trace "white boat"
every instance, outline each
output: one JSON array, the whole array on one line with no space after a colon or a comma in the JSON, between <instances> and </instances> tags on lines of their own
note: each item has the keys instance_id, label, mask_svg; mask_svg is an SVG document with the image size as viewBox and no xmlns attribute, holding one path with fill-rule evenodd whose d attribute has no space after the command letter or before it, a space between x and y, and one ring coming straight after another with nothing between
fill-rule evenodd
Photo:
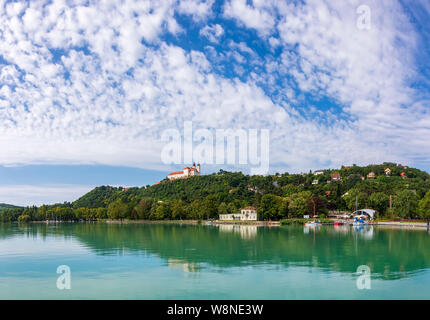
<instances>
[{"instance_id":1,"label":"white boat","mask_svg":"<svg viewBox=\"0 0 430 320\"><path fill-rule=\"evenodd\" d=\"M322 223L317 221L311 221L313 222L309 222L305 223L305 226L308 227L317 227L322 225Z\"/></svg>"}]
</instances>

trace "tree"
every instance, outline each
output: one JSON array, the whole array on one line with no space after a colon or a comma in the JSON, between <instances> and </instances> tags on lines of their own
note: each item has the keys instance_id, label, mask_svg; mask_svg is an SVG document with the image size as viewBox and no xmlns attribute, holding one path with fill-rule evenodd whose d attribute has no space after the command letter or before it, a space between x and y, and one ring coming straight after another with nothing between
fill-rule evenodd
<instances>
[{"instance_id":1,"label":"tree","mask_svg":"<svg viewBox=\"0 0 430 320\"><path fill-rule=\"evenodd\" d=\"M209 198L204 199L203 202L204 210L204 214L205 218L216 218L218 213L218 208L214 200L208 197Z\"/></svg>"},{"instance_id":2,"label":"tree","mask_svg":"<svg viewBox=\"0 0 430 320\"><path fill-rule=\"evenodd\" d=\"M97 219L106 219L107 217L107 209L105 208L97 208L96 211L96 215Z\"/></svg>"},{"instance_id":3,"label":"tree","mask_svg":"<svg viewBox=\"0 0 430 320\"><path fill-rule=\"evenodd\" d=\"M112 203L108 206L107 215L110 219L119 219L121 220L127 217L129 212L129 209L127 205L121 199L117 199L116 201Z\"/></svg>"},{"instance_id":4,"label":"tree","mask_svg":"<svg viewBox=\"0 0 430 320\"><path fill-rule=\"evenodd\" d=\"M163 220L166 216L166 207L163 205L159 205L156 210L155 213L155 219L158 220Z\"/></svg>"},{"instance_id":5,"label":"tree","mask_svg":"<svg viewBox=\"0 0 430 320\"><path fill-rule=\"evenodd\" d=\"M180 200L173 202L172 211L172 219L180 219L185 218L185 208L183 202Z\"/></svg>"},{"instance_id":6,"label":"tree","mask_svg":"<svg viewBox=\"0 0 430 320\"><path fill-rule=\"evenodd\" d=\"M24 214L22 216L21 214L18 218L18 222L23 222L25 223L30 221L31 219L30 215Z\"/></svg>"},{"instance_id":7,"label":"tree","mask_svg":"<svg viewBox=\"0 0 430 320\"><path fill-rule=\"evenodd\" d=\"M419 202L419 213L421 218L424 219L429 220L430 218L430 191L428 191L425 195Z\"/></svg>"},{"instance_id":8,"label":"tree","mask_svg":"<svg viewBox=\"0 0 430 320\"><path fill-rule=\"evenodd\" d=\"M138 219L149 219L151 208L151 202L145 200L141 200L133 209L134 210L136 214Z\"/></svg>"},{"instance_id":9,"label":"tree","mask_svg":"<svg viewBox=\"0 0 430 320\"><path fill-rule=\"evenodd\" d=\"M230 202L227 206L228 210L228 213L237 213L238 211L238 210L234 203Z\"/></svg>"},{"instance_id":10,"label":"tree","mask_svg":"<svg viewBox=\"0 0 430 320\"><path fill-rule=\"evenodd\" d=\"M324 201L320 198L316 196L312 197L308 200L308 213L310 216L322 214L326 214L327 213L327 209Z\"/></svg>"},{"instance_id":11,"label":"tree","mask_svg":"<svg viewBox=\"0 0 430 320\"><path fill-rule=\"evenodd\" d=\"M303 192L296 193L289 197L289 211L291 216L296 217L302 217L308 213L308 203L312 196L312 193L309 191L301 191Z\"/></svg>"},{"instance_id":12,"label":"tree","mask_svg":"<svg viewBox=\"0 0 430 320\"><path fill-rule=\"evenodd\" d=\"M259 212L261 216L264 220L273 220L271 219L277 220L281 218L283 208L282 205L283 200L281 197L271 194L265 194L261 199Z\"/></svg>"},{"instance_id":13,"label":"tree","mask_svg":"<svg viewBox=\"0 0 430 320\"><path fill-rule=\"evenodd\" d=\"M366 206L368 198L366 194L358 189L356 188L351 188L344 197L347 207L351 210L355 211L357 206L357 209L363 208Z\"/></svg>"},{"instance_id":14,"label":"tree","mask_svg":"<svg viewBox=\"0 0 430 320\"><path fill-rule=\"evenodd\" d=\"M228 207L225 202L222 202L218 207L218 215L224 214L228 214L229 213L228 211Z\"/></svg>"},{"instance_id":15,"label":"tree","mask_svg":"<svg viewBox=\"0 0 430 320\"><path fill-rule=\"evenodd\" d=\"M415 193L411 190L402 190L397 193L394 198L393 203L393 207L396 214L397 215L402 218L413 218L417 216L418 210L418 198Z\"/></svg>"},{"instance_id":16,"label":"tree","mask_svg":"<svg viewBox=\"0 0 430 320\"><path fill-rule=\"evenodd\" d=\"M389 196L382 192L372 193L368 200L369 206L373 209L379 212L379 213L382 217L386 212L389 206Z\"/></svg>"}]
</instances>

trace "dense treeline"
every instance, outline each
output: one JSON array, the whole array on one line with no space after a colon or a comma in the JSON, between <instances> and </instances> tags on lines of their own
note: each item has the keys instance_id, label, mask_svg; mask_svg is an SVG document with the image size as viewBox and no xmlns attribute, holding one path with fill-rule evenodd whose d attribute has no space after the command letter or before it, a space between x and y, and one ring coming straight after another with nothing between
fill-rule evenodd
<instances>
[{"instance_id":1,"label":"dense treeline","mask_svg":"<svg viewBox=\"0 0 430 320\"><path fill-rule=\"evenodd\" d=\"M3 210L4 211L8 209L13 209L20 208L19 206L9 205L11 204L0 203L0 214Z\"/></svg>"},{"instance_id":2,"label":"dense treeline","mask_svg":"<svg viewBox=\"0 0 430 320\"><path fill-rule=\"evenodd\" d=\"M69 221L111 219L216 219L219 214L239 212L240 208L250 205L257 206L259 219L266 220L277 220L285 218L302 218L305 214L325 216L330 210L352 211L356 208L372 208L377 210L379 217L396 218L421 218L426 219L430 217L430 178L428 173L412 168L403 167L394 163L386 163L379 165L342 167L338 170L327 170L305 174L291 174L287 173L264 176L251 176L236 172L228 172L221 170L217 173L173 181L164 180L155 185L138 188L128 188L104 186L97 187L74 202L47 206L7 209L0 216L1 221L56 220Z\"/></svg>"}]
</instances>

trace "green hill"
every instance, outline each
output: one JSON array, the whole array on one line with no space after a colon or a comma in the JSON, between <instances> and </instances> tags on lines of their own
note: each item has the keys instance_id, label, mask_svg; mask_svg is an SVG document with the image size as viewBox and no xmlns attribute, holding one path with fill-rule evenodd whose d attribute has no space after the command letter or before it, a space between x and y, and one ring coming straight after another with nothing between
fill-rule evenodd
<instances>
[{"instance_id":1,"label":"green hill","mask_svg":"<svg viewBox=\"0 0 430 320\"><path fill-rule=\"evenodd\" d=\"M107 218L114 219L202 219L217 218L218 214L238 212L242 207L252 205L257 208L259 218L275 220L291 217L302 217L306 214L327 214L330 210L353 211L356 205L360 208L372 208L378 211L379 217L423 218L430 217L430 177L428 173L414 168L410 168L393 163L384 163L378 165L342 167L336 170L330 169L300 174L291 174L287 173L262 176L251 176L236 172L228 172L221 170L216 173L172 181L166 179L152 186L128 188L105 186L97 187L72 203L36 208L14 209L7 211L9 215L7 219L12 220L16 218L20 210L32 219L94 220ZM4 213L2 219L6 219Z\"/></svg>"},{"instance_id":2,"label":"green hill","mask_svg":"<svg viewBox=\"0 0 430 320\"><path fill-rule=\"evenodd\" d=\"M0 203L0 212L5 210L8 209L14 209L21 208L21 207L9 204L4 203Z\"/></svg>"}]
</instances>

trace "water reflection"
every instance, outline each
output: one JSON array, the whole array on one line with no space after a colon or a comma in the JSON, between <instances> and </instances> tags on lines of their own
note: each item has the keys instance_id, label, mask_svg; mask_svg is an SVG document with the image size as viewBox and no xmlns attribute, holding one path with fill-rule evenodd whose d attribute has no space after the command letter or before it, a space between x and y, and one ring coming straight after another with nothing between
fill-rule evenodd
<instances>
[{"instance_id":1,"label":"water reflection","mask_svg":"<svg viewBox=\"0 0 430 320\"><path fill-rule=\"evenodd\" d=\"M243 239L251 239L256 237L257 235L257 226L245 225L236 225L226 224L222 224L218 226L221 233L222 232L226 232L238 234Z\"/></svg>"},{"instance_id":2,"label":"water reflection","mask_svg":"<svg viewBox=\"0 0 430 320\"><path fill-rule=\"evenodd\" d=\"M70 246L70 241L57 241L63 239L69 239L96 255L132 256L137 255L155 255L165 261L169 267L178 268L186 273L198 273L201 269L201 265L206 264L221 270L234 267L271 265L286 270L293 266L317 267L328 273L335 271L354 275L359 265L370 265L373 277L384 279L398 279L430 268L430 238L428 232L399 229L395 230L368 226L357 229L346 226L333 227L324 226L316 230L292 226L273 228L250 226L223 225L218 227L163 224L90 224L80 223L70 224L64 223L59 225L31 224L22 227L15 224L0 224L0 251L2 243L8 243L12 240L22 243L19 249L21 255L34 253L40 241L58 243L54 249L66 253Z\"/></svg>"},{"instance_id":3,"label":"water reflection","mask_svg":"<svg viewBox=\"0 0 430 320\"><path fill-rule=\"evenodd\" d=\"M372 240L374 237L374 227L372 226L352 226L353 233L360 237L366 240Z\"/></svg>"},{"instance_id":4,"label":"water reflection","mask_svg":"<svg viewBox=\"0 0 430 320\"><path fill-rule=\"evenodd\" d=\"M172 268L177 268L182 270L183 272L188 273L200 272L201 268L200 267L200 263L190 263L183 260L177 259L173 259L169 258L168 261L168 266Z\"/></svg>"}]
</instances>

